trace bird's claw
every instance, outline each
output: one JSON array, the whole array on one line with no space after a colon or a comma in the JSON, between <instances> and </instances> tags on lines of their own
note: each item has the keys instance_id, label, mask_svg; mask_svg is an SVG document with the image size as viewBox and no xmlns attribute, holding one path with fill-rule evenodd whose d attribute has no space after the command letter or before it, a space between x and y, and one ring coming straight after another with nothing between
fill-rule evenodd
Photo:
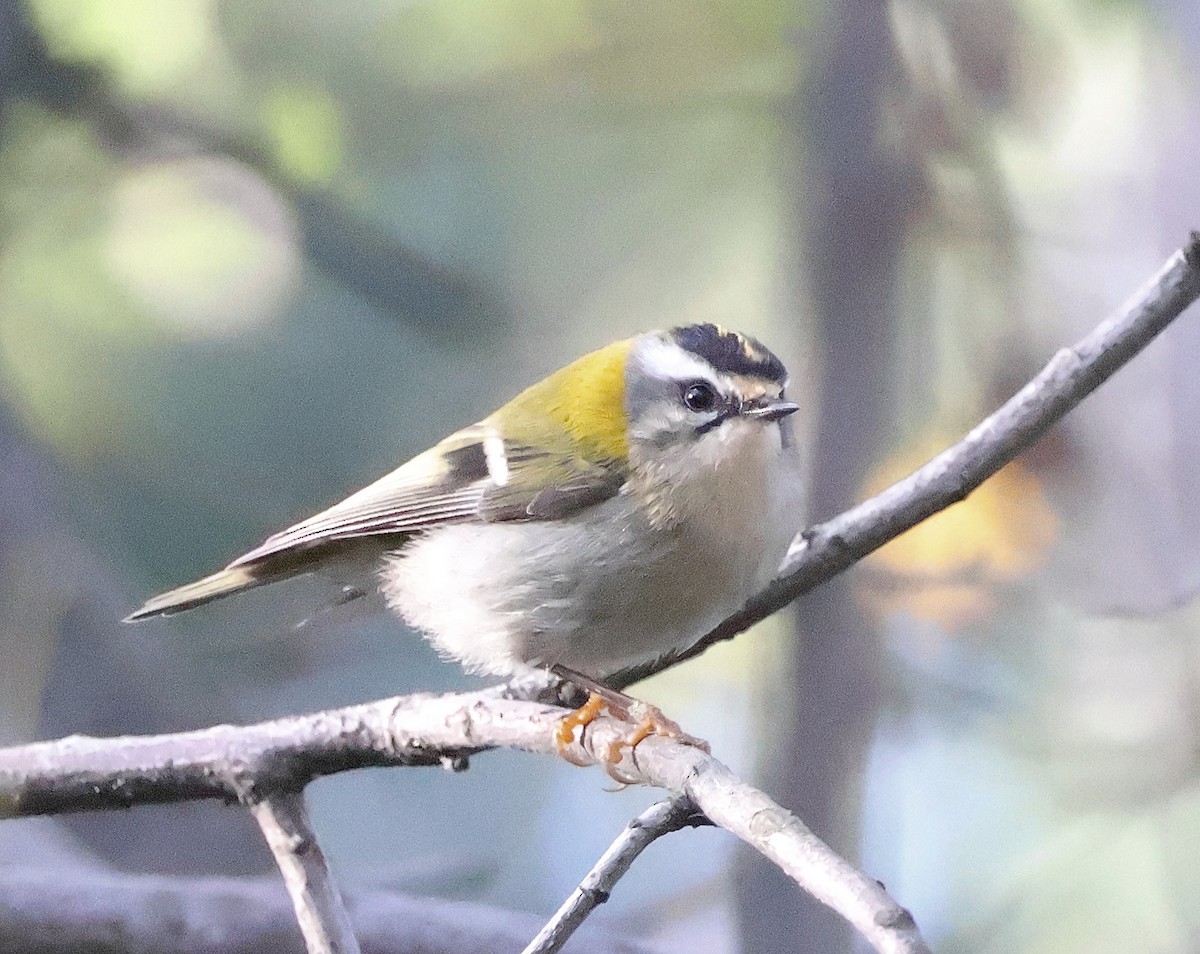
<instances>
[{"instance_id":1,"label":"bird's claw","mask_svg":"<svg viewBox=\"0 0 1200 954\"><path fill-rule=\"evenodd\" d=\"M633 750L650 735L657 735L710 752L709 743L687 733L657 707L629 697L619 700L592 691L584 705L565 716L558 724L555 737L559 754L573 764L581 766L590 764L571 753L570 747L575 740L575 731L578 727L582 732L606 709L629 726L629 733L609 744L601 765L614 780L624 785L636 780L621 774L617 769L626 749Z\"/></svg>"}]
</instances>

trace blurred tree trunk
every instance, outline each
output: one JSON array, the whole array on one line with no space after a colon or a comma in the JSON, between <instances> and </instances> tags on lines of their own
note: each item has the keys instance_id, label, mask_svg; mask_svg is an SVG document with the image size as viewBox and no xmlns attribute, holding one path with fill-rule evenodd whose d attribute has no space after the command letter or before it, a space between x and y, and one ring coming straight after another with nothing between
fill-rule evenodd
<instances>
[{"instance_id":1,"label":"blurred tree trunk","mask_svg":"<svg viewBox=\"0 0 1200 954\"><path fill-rule=\"evenodd\" d=\"M915 168L885 151L878 134L878 116L893 69L894 55L885 0L841 0L825 20L807 83L787 105L786 123L793 132L793 220L804 259L790 271L809 276L810 299L817 310L823 397L815 444L809 514L816 521L832 515L853 503L866 470L877 457L892 339L891 292L909 213L916 202L919 184ZM858 852L860 783L879 696L877 632L853 602L847 574L819 588L799 603L792 678L794 722L781 726L766 787L842 854L854 858ZM827 953L850 948L850 932L838 918L758 860L747 860L744 876L738 880L743 942L746 954L809 951Z\"/></svg>"}]
</instances>

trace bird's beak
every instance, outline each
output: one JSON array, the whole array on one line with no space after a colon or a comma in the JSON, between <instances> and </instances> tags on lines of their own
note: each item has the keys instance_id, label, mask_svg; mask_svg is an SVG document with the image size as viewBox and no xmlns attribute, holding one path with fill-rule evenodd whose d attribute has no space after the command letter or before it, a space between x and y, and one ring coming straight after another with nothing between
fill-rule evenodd
<instances>
[{"instance_id":1,"label":"bird's beak","mask_svg":"<svg viewBox=\"0 0 1200 954\"><path fill-rule=\"evenodd\" d=\"M799 410L800 406L795 403L780 399L759 398L744 404L741 409L741 415L748 418L769 422L778 420Z\"/></svg>"}]
</instances>

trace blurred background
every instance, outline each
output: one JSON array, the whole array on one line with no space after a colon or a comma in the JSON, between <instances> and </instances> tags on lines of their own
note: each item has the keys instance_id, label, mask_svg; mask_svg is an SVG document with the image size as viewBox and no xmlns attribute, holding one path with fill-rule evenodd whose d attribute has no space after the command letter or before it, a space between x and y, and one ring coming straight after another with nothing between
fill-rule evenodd
<instances>
[{"instance_id":1,"label":"blurred background","mask_svg":"<svg viewBox=\"0 0 1200 954\"><path fill-rule=\"evenodd\" d=\"M0 0L0 743L87 733L155 732L258 719L405 692L478 686L391 619L342 620L301 588L276 587L199 612L127 628L117 621L151 593L208 572L276 529L331 503L584 351L630 332L714 320L758 335L787 360L813 445L809 518L823 519L901 476L955 439L1139 287L1200 221L1200 25L1192 0L825 0L633 4L561 0L176 0ZM939 952L1200 951L1200 373L1200 314L1189 314L1034 449L971 497L753 632L638 688L883 882L913 913ZM600 774L513 753L489 753L461 776L429 770L362 771L312 787L318 832L343 881L549 914L652 791L608 791ZM672 835L641 860L600 914L605 924L673 952L851 951L846 929L719 831ZM0 864L45 840L125 871L268 874L272 864L244 811L205 803L0 825Z\"/></svg>"}]
</instances>

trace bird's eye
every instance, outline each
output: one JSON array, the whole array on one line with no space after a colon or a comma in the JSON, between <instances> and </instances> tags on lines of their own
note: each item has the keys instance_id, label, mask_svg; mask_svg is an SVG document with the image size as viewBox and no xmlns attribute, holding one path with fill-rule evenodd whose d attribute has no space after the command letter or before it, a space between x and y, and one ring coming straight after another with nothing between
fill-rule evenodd
<instances>
[{"instance_id":1,"label":"bird's eye","mask_svg":"<svg viewBox=\"0 0 1200 954\"><path fill-rule=\"evenodd\" d=\"M685 388L683 394L683 401L686 407L695 412L705 412L713 410L718 405L718 394L712 386L704 382L694 382Z\"/></svg>"}]
</instances>

